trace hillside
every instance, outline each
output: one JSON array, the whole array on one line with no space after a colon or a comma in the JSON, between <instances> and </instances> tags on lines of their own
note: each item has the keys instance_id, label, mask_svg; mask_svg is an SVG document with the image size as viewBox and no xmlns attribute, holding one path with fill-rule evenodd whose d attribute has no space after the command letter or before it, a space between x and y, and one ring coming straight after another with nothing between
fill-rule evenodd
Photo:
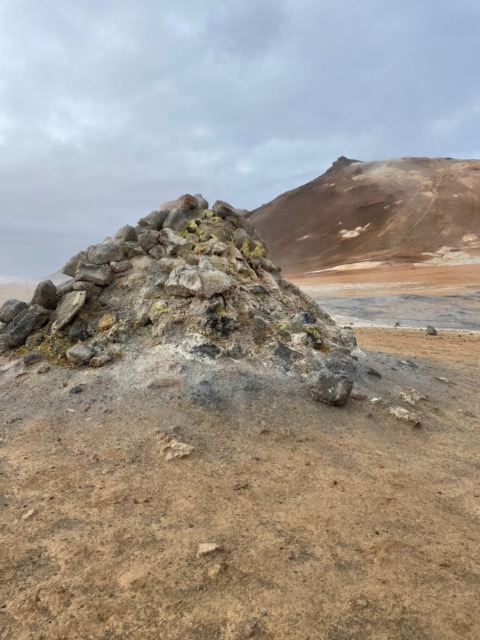
<instances>
[{"instance_id":1,"label":"hillside","mask_svg":"<svg viewBox=\"0 0 480 640\"><path fill-rule=\"evenodd\" d=\"M271 258L291 277L297 277L340 265L355 265L365 261L415 264L450 265L480 262L480 160L456 160L449 158L406 158L377 162L362 162L341 157L323 175L304 185L285 193L254 211L250 219L268 246Z\"/></svg>"}]
</instances>

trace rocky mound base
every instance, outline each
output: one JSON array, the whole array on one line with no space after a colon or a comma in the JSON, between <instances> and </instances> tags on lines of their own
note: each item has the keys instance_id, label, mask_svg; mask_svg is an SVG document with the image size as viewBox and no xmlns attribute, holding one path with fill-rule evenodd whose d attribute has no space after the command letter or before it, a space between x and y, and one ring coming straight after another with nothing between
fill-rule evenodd
<instances>
[{"instance_id":1,"label":"rocky mound base","mask_svg":"<svg viewBox=\"0 0 480 640\"><path fill-rule=\"evenodd\" d=\"M116 234L72 257L61 271L71 278L56 287L49 279L39 283L30 304L10 299L0 309L0 353L10 357L22 357L31 364L45 360L60 365L101 367L131 351L158 347L166 353L192 359L242 358L310 376L308 380L315 398L331 404L344 404L350 393L353 383L343 375L355 340L351 330L339 329L330 317L296 287L282 277L279 269L268 259L265 246L248 219L248 213L218 200L210 210L203 196L186 195L139 220L136 226L125 225Z\"/></svg>"}]
</instances>

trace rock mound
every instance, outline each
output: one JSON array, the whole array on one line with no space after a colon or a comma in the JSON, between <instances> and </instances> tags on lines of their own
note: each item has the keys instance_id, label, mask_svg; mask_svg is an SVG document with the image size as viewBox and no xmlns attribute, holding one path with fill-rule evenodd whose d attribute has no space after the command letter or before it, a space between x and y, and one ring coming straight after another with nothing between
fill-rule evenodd
<instances>
[{"instance_id":1,"label":"rock mound","mask_svg":"<svg viewBox=\"0 0 480 640\"><path fill-rule=\"evenodd\" d=\"M0 353L16 356L34 353L59 364L101 366L129 351L157 347L191 359L243 358L306 374L320 369L333 358L338 369L338 360L348 356L354 340L352 333L338 328L330 317L296 287L282 277L279 269L268 259L266 247L243 212L220 200L210 209L202 196L186 195L139 220L136 226L125 225L115 235L72 256L62 271L72 278L55 287L49 280L39 284L29 305L13 300L7 301L0 310Z\"/></svg>"}]
</instances>

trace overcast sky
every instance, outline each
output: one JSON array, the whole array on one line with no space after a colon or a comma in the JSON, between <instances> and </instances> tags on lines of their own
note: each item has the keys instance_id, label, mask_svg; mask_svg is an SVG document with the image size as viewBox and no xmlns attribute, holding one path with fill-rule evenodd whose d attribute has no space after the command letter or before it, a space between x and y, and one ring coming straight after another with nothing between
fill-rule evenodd
<instances>
[{"instance_id":1,"label":"overcast sky","mask_svg":"<svg viewBox=\"0 0 480 640\"><path fill-rule=\"evenodd\" d=\"M165 201L186 192L202 192L208 200L224 199L241 208L254 208L278 195L319 175L340 155L369 160L409 155L475 157L480 155L480 0L75 0L0 0L0 276L43 276L58 269L76 251L111 234L126 222L133 223Z\"/></svg>"}]
</instances>

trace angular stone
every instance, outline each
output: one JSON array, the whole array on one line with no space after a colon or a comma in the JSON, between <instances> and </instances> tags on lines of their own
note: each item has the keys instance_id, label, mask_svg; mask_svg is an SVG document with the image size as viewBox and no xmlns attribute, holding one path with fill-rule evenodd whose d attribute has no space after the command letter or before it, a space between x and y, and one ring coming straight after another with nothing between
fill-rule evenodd
<instances>
[{"instance_id":1,"label":"angular stone","mask_svg":"<svg viewBox=\"0 0 480 640\"><path fill-rule=\"evenodd\" d=\"M157 231L161 230L165 220L170 212L170 208L165 210L153 211L147 216L139 220L138 224L140 228L157 230Z\"/></svg>"},{"instance_id":2,"label":"angular stone","mask_svg":"<svg viewBox=\"0 0 480 640\"><path fill-rule=\"evenodd\" d=\"M215 214L217 216L225 219L228 215L236 218L238 214L235 208L229 204L221 200L217 200L212 207L212 210Z\"/></svg>"},{"instance_id":3,"label":"angular stone","mask_svg":"<svg viewBox=\"0 0 480 640\"><path fill-rule=\"evenodd\" d=\"M175 209L170 212L165 220L163 225L163 229L171 229L175 231L181 229L185 226L188 221L188 219L180 209Z\"/></svg>"},{"instance_id":4,"label":"angular stone","mask_svg":"<svg viewBox=\"0 0 480 640\"><path fill-rule=\"evenodd\" d=\"M11 321L23 311L28 308L28 304L22 301L15 299L9 299L4 303L0 309L0 321L8 325Z\"/></svg>"},{"instance_id":5,"label":"angular stone","mask_svg":"<svg viewBox=\"0 0 480 640\"><path fill-rule=\"evenodd\" d=\"M99 265L83 262L79 262L75 275L75 279L94 283L100 286L104 286L110 283L113 277L112 271L108 265Z\"/></svg>"},{"instance_id":6,"label":"angular stone","mask_svg":"<svg viewBox=\"0 0 480 640\"><path fill-rule=\"evenodd\" d=\"M115 273L122 273L132 268L132 263L128 260L121 260L123 261L116 262L114 261L110 263L110 267L114 274Z\"/></svg>"},{"instance_id":7,"label":"angular stone","mask_svg":"<svg viewBox=\"0 0 480 640\"><path fill-rule=\"evenodd\" d=\"M38 284L32 297L31 304L39 305L47 309L53 310L56 308L58 300L57 295L57 289L51 280L44 280Z\"/></svg>"},{"instance_id":8,"label":"angular stone","mask_svg":"<svg viewBox=\"0 0 480 640\"><path fill-rule=\"evenodd\" d=\"M7 326L6 323L2 322L0 322L0 332L2 332L6 327Z\"/></svg>"},{"instance_id":9,"label":"angular stone","mask_svg":"<svg viewBox=\"0 0 480 640\"><path fill-rule=\"evenodd\" d=\"M81 344L77 344L69 348L66 352L66 356L68 361L78 365L84 365L88 364L94 355L94 351L85 345Z\"/></svg>"},{"instance_id":10,"label":"angular stone","mask_svg":"<svg viewBox=\"0 0 480 640\"><path fill-rule=\"evenodd\" d=\"M118 240L114 241L111 241L95 245L89 248L87 256L88 261L96 265L102 265L107 264L112 261L121 261L125 258L124 250L124 246L122 242Z\"/></svg>"},{"instance_id":11,"label":"angular stone","mask_svg":"<svg viewBox=\"0 0 480 640\"><path fill-rule=\"evenodd\" d=\"M173 231L169 228L164 228L159 234L159 242L164 245L182 246L186 244L187 240L178 235Z\"/></svg>"},{"instance_id":12,"label":"angular stone","mask_svg":"<svg viewBox=\"0 0 480 640\"><path fill-rule=\"evenodd\" d=\"M115 237L118 240L126 242L131 241L136 242L138 235L136 229L130 225L127 224L122 227L116 232Z\"/></svg>"},{"instance_id":13,"label":"angular stone","mask_svg":"<svg viewBox=\"0 0 480 640\"><path fill-rule=\"evenodd\" d=\"M78 266L81 261L85 261L87 257L86 251L81 251L69 259L62 269L62 273L71 277L75 277L76 270Z\"/></svg>"},{"instance_id":14,"label":"angular stone","mask_svg":"<svg viewBox=\"0 0 480 640\"><path fill-rule=\"evenodd\" d=\"M138 243L144 250L147 254L158 242L158 232L154 230L147 230L138 236Z\"/></svg>"},{"instance_id":15,"label":"angular stone","mask_svg":"<svg viewBox=\"0 0 480 640\"><path fill-rule=\"evenodd\" d=\"M198 269L192 267L180 266L175 267L171 272L165 286L167 292L172 295L183 297L197 296L201 294L202 284Z\"/></svg>"},{"instance_id":16,"label":"angular stone","mask_svg":"<svg viewBox=\"0 0 480 640\"><path fill-rule=\"evenodd\" d=\"M431 325L427 325L426 332L427 335L431 335L433 336L437 335L437 330Z\"/></svg>"},{"instance_id":17,"label":"angular stone","mask_svg":"<svg viewBox=\"0 0 480 640\"><path fill-rule=\"evenodd\" d=\"M200 276L202 284L201 297L210 298L214 295L220 294L225 292L231 288L233 284L233 282L230 276L222 271L214 269L204 271L200 271Z\"/></svg>"},{"instance_id":18,"label":"angular stone","mask_svg":"<svg viewBox=\"0 0 480 640\"><path fill-rule=\"evenodd\" d=\"M194 196L197 202L197 207L202 210L208 209L209 205L207 200L204 198L202 194L195 194Z\"/></svg>"},{"instance_id":19,"label":"angular stone","mask_svg":"<svg viewBox=\"0 0 480 640\"><path fill-rule=\"evenodd\" d=\"M202 298L210 298L215 295L222 293L230 289L233 283L232 279L228 275L221 271L214 269L203 270L195 267L177 266L171 272L165 286L166 290L169 294L183 297L196 296Z\"/></svg>"},{"instance_id":20,"label":"angular stone","mask_svg":"<svg viewBox=\"0 0 480 640\"><path fill-rule=\"evenodd\" d=\"M166 251L164 246L157 244L148 252L150 256L157 260L162 258L166 255Z\"/></svg>"},{"instance_id":21,"label":"angular stone","mask_svg":"<svg viewBox=\"0 0 480 640\"><path fill-rule=\"evenodd\" d=\"M25 309L10 322L7 328L0 335L0 353L10 349L15 348L23 344L28 336L44 326L48 322L51 312L38 305L32 305Z\"/></svg>"},{"instance_id":22,"label":"angular stone","mask_svg":"<svg viewBox=\"0 0 480 640\"><path fill-rule=\"evenodd\" d=\"M86 291L74 291L68 294L67 294L61 299L53 316L52 321L51 333L55 333L61 329L70 322L83 306L86 300L87 295Z\"/></svg>"},{"instance_id":23,"label":"angular stone","mask_svg":"<svg viewBox=\"0 0 480 640\"><path fill-rule=\"evenodd\" d=\"M68 280L63 282L56 286L56 288L57 300L58 300L66 294L71 292L72 290L73 292L73 285L75 284L75 280L74 279L70 279Z\"/></svg>"},{"instance_id":24,"label":"angular stone","mask_svg":"<svg viewBox=\"0 0 480 640\"><path fill-rule=\"evenodd\" d=\"M245 242L248 243L249 249L251 246L252 250L255 246L255 243L244 229L239 228L235 230L232 239L234 244L237 249L241 249Z\"/></svg>"},{"instance_id":25,"label":"angular stone","mask_svg":"<svg viewBox=\"0 0 480 640\"><path fill-rule=\"evenodd\" d=\"M335 374L325 367L322 367L320 370L312 372L307 379L307 385L312 396L315 400L323 402L330 405L338 406L343 405L347 402L353 387L353 383L351 379L346 376Z\"/></svg>"},{"instance_id":26,"label":"angular stone","mask_svg":"<svg viewBox=\"0 0 480 640\"><path fill-rule=\"evenodd\" d=\"M82 281L78 281L74 283L73 288L74 291L85 291L87 295L87 301L95 300L101 292L102 288L96 285L91 282Z\"/></svg>"},{"instance_id":27,"label":"angular stone","mask_svg":"<svg viewBox=\"0 0 480 640\"><path fill-rule=\"evenodd\" d=\"M101 354L92 358L89 363L89 366L95 368L99 368L104 366L112 361L112 357L110 354L106 353L105 354Z\"/></svg>"}]
</instances>

